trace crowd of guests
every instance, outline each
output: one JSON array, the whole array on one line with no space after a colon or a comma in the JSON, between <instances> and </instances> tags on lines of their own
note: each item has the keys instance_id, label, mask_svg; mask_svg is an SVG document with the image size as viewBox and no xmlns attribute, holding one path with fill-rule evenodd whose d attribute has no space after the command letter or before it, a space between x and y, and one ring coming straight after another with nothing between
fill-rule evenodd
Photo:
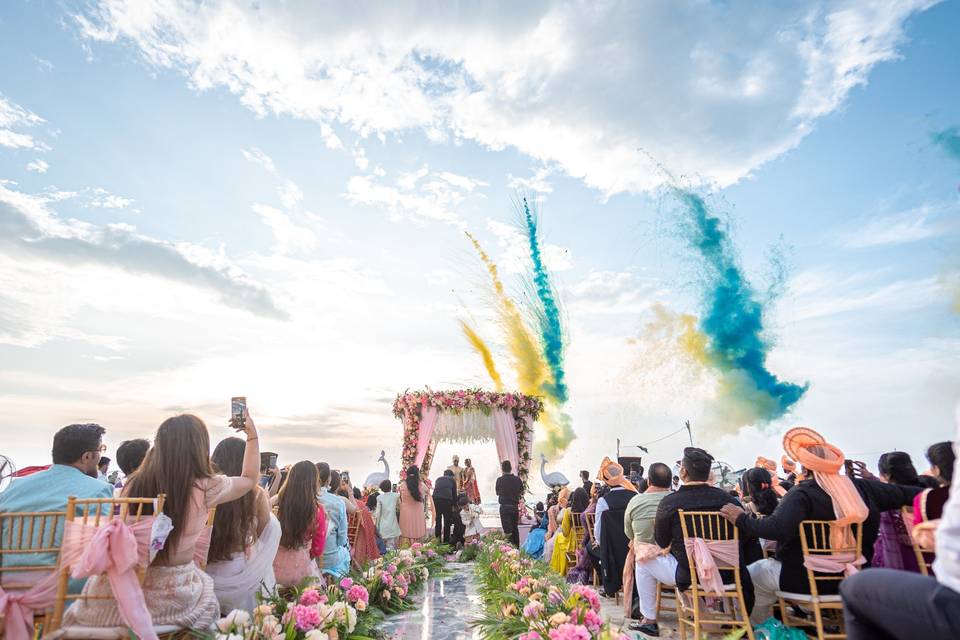
<instances>
[{"instance_id":1,"label":"crowd of guests","mask_svg":"<svg viewBox=\"0 0 960 640\"><path fill-rule=\"evenodd\" d=\"M779 463L760 456L755 467L743 472L735 488L718 486L713 457L702 448L686 447L677 470L661 462L650 465L645 476L641 467L633 466L628 475L622 466L605 458L594 482L583 471L579 488L556 487L536 509L537 521L522 547L528 554L542 558L572 583L599 582L605 595L611 596L623 590L632 621L630 628L649 637L659 637L657 598L661 586L687 589L691 584L691 572L679 511L717 512L739 530L740 588L753 625L782 614L775 607L779 593L807 595L811 590L800 532L801 521L830 520L830 548L849 548L860 535L862 557L850 560L845 579L818 583L819 596L842 595L844 626L850 639L960 638L960 497L950 500L950 489L957 462L952 442L933 443L926 452L929 469L919 474L908 453L896 451L881 456L876 477L860 462L846 461L842 452L811 429L797 428L784 434L785 454ZM928 554L919 560L914 544L923 537ZM929 576L921 575L921 565L934 561ZM733 572L721 572L725 583L733 580Z\"/></svg>"},{"instance_id":2,"label":"crowd of guests","mask_svg":"<svg viewBox=\"0 0 960 640\"><path fill-rule=\"evenodd\" d=\"M434 517L437 537L454 544L482 534L476 474L468 459L462 468L457 458L432 487L420 478L418 467L410 467L398 485L385 476L376 487L353 487L348 472L331 468L330 463L304 460L277 469L275 455L261 454L260 436L248 411L231 424L239 433L216 444L212 450L207 426L195 415L181 415L164 420L152 440L136 439L121 443L114 454L121 473L108 474L111 461L104 457L106 429L96 424L73 424L61 429L54 435L51 465L23 472L0 495L0 513L65 512L69 495L79 499L164 498L162 513L154 514L153 540L155 555L146 570L142 588L154 627L206 630L222 615L234 609L253 610L258 592L341 578L354 566L362 566L389 550L427 537L426 517ZM64 626L119 628L125 625L105 575L71 582L71 592L93 597L77 599L65 612ZM57 551L32 554L3 554L3 579L9 588L9 568L57 563ZM52 546L59 547L64 532L61 519ZM5 519L0 548L12 539ZM109 515L109 505L104 505L103 516Z\"/></svg>"}]
</instances>

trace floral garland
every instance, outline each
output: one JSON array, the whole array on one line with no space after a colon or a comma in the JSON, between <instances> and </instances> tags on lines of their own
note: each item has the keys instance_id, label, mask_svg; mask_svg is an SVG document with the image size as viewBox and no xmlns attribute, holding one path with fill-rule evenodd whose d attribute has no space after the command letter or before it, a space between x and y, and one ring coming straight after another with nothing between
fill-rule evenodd
<instances>
[{"instance_id":1,"label":"floral garland","mask_svg":"<svg viewBox=\"0 0 960 640\"><path fill-rule=\"evenodd\" d=\"M324 586L309 583L296 589L277 591L261 600L261 604L252 611L234 610L217 622L217 633L211 637L215 640L344 640L379 637L383 635L377 628L384 615L414 608L413 593L421 587L431 575L437 574L443 568L444 558L435 541L427 544L415 543L408 549L390 552L363 571Z\"/></svg>"},{"instance_id":2,"label":"floral garland","mask_svg":"<svg viewBox=\"0 0 960 640\"><path fill-rule=\"evenodd\" d=\"M481 630L481 636L489 638L516 638L520 640L629 640L629 636L615 631L603 623L600 613L600 597L594 589L581 585L570 585L546 564L522 554L495 533L482 539L475 568L481 583L480 592L486 614L475 623Z\"/></svg>"},{"instance_id":3,"label":"floral garland","mask_svg":"<svg viewBox=\"0 0 960 640\"><path fill-rule=\"evenodd\" d=\"M496 409L505 409L511 411L514 418L517 432L519 463L518 474L526 487L532 455L532 423L536 421L543 409L543 403L540 398L517 393L490 392L477 388L449 391L433 391L429 389L418 391L407 391L397 396L393 406L394 416L402 420L404 426L401 479L405 478L406 469L415 462L422 409L431 406L443 411L451 411L458 414L470 410L479 410L486 414ZM426 463L422 472L423 476L430 469Z\"/></svg>"}]
</instances>

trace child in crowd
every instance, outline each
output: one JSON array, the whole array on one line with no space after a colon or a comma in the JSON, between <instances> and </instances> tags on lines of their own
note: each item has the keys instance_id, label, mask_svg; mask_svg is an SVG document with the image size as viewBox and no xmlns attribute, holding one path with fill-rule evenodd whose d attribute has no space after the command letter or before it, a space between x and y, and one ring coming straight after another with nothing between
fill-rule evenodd
<instances>
[{"instance_id":1,"label":"child in crowd","mask_svg":"<svg viewBox=\"0 0 960 640\"><path fill-rule=\"evenodd\" d=\"M480 516L483 514L481 507L470 502L466 495L460 495L458 502L460 513L461 521L465 527L464 536L465 541L469 543L475 541L484 533L485 529L480 520Z\"/></svg>"}]
</instances>

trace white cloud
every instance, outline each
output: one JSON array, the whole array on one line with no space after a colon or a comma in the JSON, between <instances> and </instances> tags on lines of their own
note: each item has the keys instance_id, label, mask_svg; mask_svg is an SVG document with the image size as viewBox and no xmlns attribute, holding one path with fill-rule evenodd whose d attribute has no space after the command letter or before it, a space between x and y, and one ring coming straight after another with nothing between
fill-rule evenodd
<instances>
[{"instance_id":1,"label":"white cloud","mask_svg":"<svg viewBox=\"0 0 960 640\"><path fill-rule=\"evenodd\" d=\"M851 312L878 308L885 315L894 312L910 311L930 305L942 303L942 288L936 277L882 281L886 271L860 272L846 274L823 270L807 270L799 273L791 279L789 289L793 294L785 304L790 308L789 317L795 321L811 320Z\"/></svg>"},{"instance_id":2,"label":"white cloud","mask_svg":"<svg viewBox=\"0 0 960 640\"><path fill-rule=\"evenodd\" d=\"M89 191L90 195L87 201L87 206L96 208L115 209L125 209L134 203L133 199L113 194L102 188L95 188Z\"/></svg>"},{"instance_id":3,"label":"white cloud","mask_svg":"<svg viewBox=\"0 0 960 640\"><path fill-rule=\"evenodd\" d=\"M252 209L271 230L275 240L274 249L283 254L315 248L318 244L317 234L309 227L297 224L287 214L271 206L260 204L253 204Z\"/></svg>"},{"instance_id":4,"label":"white cloud","mask_svg":"<svg viewBox=\"0 0 960 640\"><path fill-rule=\"evenodd\" d=\"M503 255L497 262L500 267L511 273L520 273L526 271L529 260L529 246L526 236L515 226L492 219L487 219L487 228L497 237L499 246L503 249ZM574 266L570 250L565 247L547 243L542 243L542 255L545 266L552 271L557 272L569 270Z\"/></svg>"},{"instance_id":5,"label":"white cloud","mask_svg":"<svg viewBox=\"0 0 960 640\"><path fill-rule=\"evenodd\" d=\"M903 212L877 217L866 217L855 222L839 233L836 241L844 248L857 249L905 244L921 241L955 231L959 227L956 214L960 211L957 203L925 204Z\"/></svg>"},{"instance_id":6,"label":"white cloud","mask_svg":"<svg viewBox=\"0 0 960 640\"><path fill-rule=\"evenodd\" d=\"M252 147L249 149L242 149L241 152L245 159L250 162L260 165L272 175L277 176L278 174L276 167L272 158L260 149L256 147Z\"/></svg>"},{"instance_id":7,"label":"white cloud","mask_svg":"<svg viewBox=\"0 0 960 640\"><path fill-rule=\"evenodd\" d=\"M652 305L666 297L668 293L656 279L643 277L631 270L617 271L601 271L591 270L584 279L565 289L567 307L571 313L592 313L599 314L624 313L637 315L646 312Z\"/></svg>"},{"instance_id":8,"label":"white cloud","mask_svg":"<svg viewBox=\"0 0 960 640\"><path fill-rule=\"evenodd\" d=\"M0 184L0 247L12 253L66 265L98 265L145 275L157 276L217 293L224 304L267 317L284 318L286 314L277 307L268 291L223 257L216 258L188 243L173 244L138 233L132 225L123 224L95 225L77 220L60 218L49 206L54 199L19 192Z\"/></svg>"},{"instance_id":9,"label":"white cloud","mask_svg":"<svg viewBox=\"0 0 960 640\"><path fill-rule=\"evenodd\" d=\"M421 223L430 220L440 221L463 226L462 220L454 209L469 197L479 196L477 189L487 185L483 182L449 172L433 172L425 165L414 172L400 173L393 186L379 174L350 177L344 197L352 204L380 206L387 209L393 221L410 220Z\"/></svg>"},{"instance_id":10,"label":"white cloud","mask_svg":"<svg viewBox=\"0 0 960 640\"><path fill-rule=\"evenodd\" d=\"M46 72L51 72L54 68L54 64L48 60L35 55L33 55L33 58L40 70Z\"/></svg>"},{"instance_id":11,"label":"white cloud","mask_svg":"<svg viewBox=\"0 0 960 640\"><path fill-rule=\"evenodd\" d=\"M512 189L527 192L532 192L540 195L552 193L553 189L548 179L552 172L550 168L546 167L539 167L534 174L527 178L525 178L508 174L508 187Z\"/></svg>"},{"instance_id":12,"label":"white cloud","mask_svg":"<svg viewBox=\"0 0 960 640\"><path fill-rule=\"evenodd\" d=\"M42 142L36 140L30 135L17 130L32 127L44 123L44 119L17 104L11 102L0 94L0 146L16 149L21 148L33 149L39 151L49 150L48 146Z\"/></svg>"},{"instance_id":13,"label":"white cloud","mask_svg":"<svg viewBox=\"0 0 960 640\"><path fill-rule=\"evenodd\" d=\"M277 194L286 209L292 209L296 207L302 202L304 195L301 189L296 183L289 179L284 178L278 170L274 161L270 156L256 146L249 149L242 149L241 152L245 159L264 168L267 172L281 181L277 189Z\"/></svg>"},{"instance_id":14,"label":"white cloud","mask_svg":"<svg viewBox=\"0 0 960 640\"><path fill-rule=\"evenodd\" d=\"M43 160L38 159L28 163L26 166L27 171L35 172L41 174L46 173L49 168L49 164Z\"/></svg>"},{"instance_id":15,"label":"white cloud","mask_svg":"<svg viewBox=\"0 0 960 640\"><path fill-rule=\"evenodd\" d=\"M675 2L664 5L638 2L514 4L497 11L481 5L439 7L425 3L394 10L372 12L349 3L320 9L305 0L276 5L224 0L199 5L184 0L147 4L133 0L102 0L75 18L85 39L133 43L149 64L179 70L198 91L225 87L257 115L288 115L318 122L329 146L340 144L332 126L347 127L362 136L422 131L429 140L471 140L495 150L511 147L580 179L605 194L649 189L663 182L657 162L677 173L729 185L798 144L823 116L840 108L853 87L864 84L875 64L896 58L908 17L935 4L936 0L847 0L829 3L775 3Z\"/></svg>"}]
</instances>

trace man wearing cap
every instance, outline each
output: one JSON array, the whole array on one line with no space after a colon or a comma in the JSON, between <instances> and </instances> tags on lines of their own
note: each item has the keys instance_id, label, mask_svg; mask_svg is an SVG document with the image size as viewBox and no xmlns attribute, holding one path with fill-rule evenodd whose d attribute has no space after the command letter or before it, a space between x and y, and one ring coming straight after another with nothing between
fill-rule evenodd
<instances>
[{"instance_id":1,"label":"man wearing cap","mask_svg":"<svg viewBox=\"0 0 960 640\"><path fill-rule=\"evenodd\" d=\"M770 616L772 606L777 600L777 591L808 594L810 589L805 566L799 531L799 524L805 520L823 520L836 521L831 531L832 544L836 548L853 541L853 525L862 526L862 552L861 569L868 566L878 531L881 512L909 505L921 488L886 484L876 480L856 479L838 474L844 463L843 453L812 429L798 427L787 432L784 437L784 447L788 456L800 464L807 479L799 482L787 492L773 514L762 519L749 518L739 506L731 505L722 508L722 514L748 536L777 541L775 557L754 562L748 568L756 590L756 603L751 620L758 623ZM839 581L817 585L821 595L835 595Z\"/></svg>"},{"instance_id":2,"label":"man wearing cap","mask_svg":"<svg viewBox=\"0 0 960 640\"><path fill-rule=\"evenodd\" d=\"M645 562L637 564L636 573L638 584L652 579L668 586L678 586L682 591L690 587L691 575L678 511L718 511L726 504L736 504L736 499L726 492L708 483L714 458L701 448L689 447L684 450L679 472L682 484L677 491L665 496L659 503L654 528L654 540L662 548L669 548L671 554L658 556ZM744 555L742 548L740 555L742 589L748 612L753 606L753 587L743 559ZM657 620L646 615L641 623L632 625L631 629L655 637L660 635ZM655 613L656 607L649 603L641 603L641 610ZM732 578L724 576L725 583Z\"/></svg>"},{"instance_id":3,"label":"man wearing cap","mask_svg":"<svg viewBox=\"0 0 960 640\"><path fill-rule=\"evenodd\" d=\"M623 466L605 457L600 468L599 477L610 490L597 501L594 529L594 536L598 546L603 578L603 587L606 594L611 596L619 591L622 585L623 570L629 550L629 541L624 532L624 519L626 508L630 501L637 493L633 485L624 475ZM609 527L605 526L604 522L608 523Z\"/></svg>"}]
</instances>

